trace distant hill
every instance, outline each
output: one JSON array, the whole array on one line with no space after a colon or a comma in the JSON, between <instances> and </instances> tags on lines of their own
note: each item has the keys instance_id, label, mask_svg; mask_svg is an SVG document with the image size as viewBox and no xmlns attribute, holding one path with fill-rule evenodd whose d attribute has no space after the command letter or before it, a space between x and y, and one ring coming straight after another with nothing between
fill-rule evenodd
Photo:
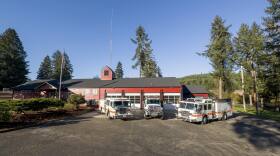
<instances>
[{"instance_id":1,"label":"distant hill","mask_svg":"<svg viewBox=\"0 0 280 156\"><path fill-rule=\"evenodd\" d=\"M212 77L213 76L209 73L204 73L206 74L196 74L185 76L181 78L180 79L180 83L187 85L196 85L205 87L207 90L215 94L216 94L218 86L218 81ZM231 78L231 84L232 84L230 89L228 90L236 90L240 89L241 82L240 81L240 74L238 73L232 73Z\"/></svg>"},{"instance_id":2,"label":"distant hill","mask_svg":"<svg viewBox=\"0 0 280 156\"><path fill-rule=\"evenodd\" d=\"M210 74L211 73L207 73L205 74L196 74L182 77L181 79L180 77L180 81L182 84L189 85L197 85L202 86L209 90L216 88L217 86L215 82L215 81Z\"/></svg>"}]
</instances>

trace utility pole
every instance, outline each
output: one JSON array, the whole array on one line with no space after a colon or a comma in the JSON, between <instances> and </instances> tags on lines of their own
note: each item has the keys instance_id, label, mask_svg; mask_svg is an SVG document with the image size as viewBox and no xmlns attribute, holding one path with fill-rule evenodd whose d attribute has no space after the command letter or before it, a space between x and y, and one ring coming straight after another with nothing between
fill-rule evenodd
<instances>
[{"instance_id":1,"label":"utility pole","mask_svg":"<svg viewBox=\"0 0 280 156\"><path fill-rule=\"evenodd\" d=\"M246 112L246 106L245 95L245 91L244 87L245 89L244 84L244 79L243 66L241 66L241 78L242 86L242 90L243 104L244 111Z\"/></svg>"},{"instance_id":2,"label":"utility pole","mask_svg":"<svg viewBox=\"0 0 280 156\"><path fill-rule=\"evenodd\" d=\"M63 66L64 62L64 59L65 49L61 57L61 61L60 74L59 87L59 101L61 98L61 84L62 80L63 68L64 64Z\"/></svg>"},{"instance_id":3,"label":"utility pole","mask_svg":"<svg viewBox=\"0 0 280 156\"><path fill-rule=\"evenodd\" d=\"M111 17L110 22L110 65L112 68L112 58L113 44L112 38L113 28L113 20L114 10L112 9Z\"/></svg>"}]
</instances>

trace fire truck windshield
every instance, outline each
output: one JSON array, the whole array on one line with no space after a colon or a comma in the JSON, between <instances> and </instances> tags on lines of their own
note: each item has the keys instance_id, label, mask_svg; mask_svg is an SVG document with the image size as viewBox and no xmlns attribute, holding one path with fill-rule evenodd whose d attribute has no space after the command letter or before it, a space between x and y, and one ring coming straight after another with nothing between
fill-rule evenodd
<instances>
[{"instance_id":1,"label":"fire truck windshield","mask_svg":"<svg viewBox=\"0 0 280 156\"><path fill-rule=\"evenodd\" d=\"M179 108L186 108L186 103L180 102Z\"/></svg>"},{"instance_id":2,"label":"fire truck windshield","mask_svg":"<svg viewBox=\"0 0 280 156\"><path fill-rule=\"evenodd\" d=\"M129 107L129 101L114 101L113 106L116 107L121 107L119 106L125 107Z\"/></svg>"},{"instance_id":3,"label":"fire truck windshield","mask_svg":"<svg viewBox=\"0 0 280 156\"><path fill-rule=\"evenodd\" d=\"M147 99L147 104L160 104L160 100L158 99Z\"/></svg>"},{"instance_id":4,"label":"fire truck windshield","mask_svg":"<svg viewBox=\"0 0 280 156\"><path fill-rule=\"evenodd\" d=\"M193 103L187 103L186 108L187 109L192 110L196 110L197 105Z\"/></svg>"}]
</instances>

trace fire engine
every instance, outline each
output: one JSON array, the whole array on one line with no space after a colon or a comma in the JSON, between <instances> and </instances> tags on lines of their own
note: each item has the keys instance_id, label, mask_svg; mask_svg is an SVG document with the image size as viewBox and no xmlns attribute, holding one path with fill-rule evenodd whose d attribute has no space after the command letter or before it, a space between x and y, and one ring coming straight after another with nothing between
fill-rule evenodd
<instances>
[{"instance_id":1,"label":"fire engine","mask_svg":"<svg viewBox=\"0 0 280 156\"><path fill-rule=\"evenodd\" d=\"M144 105L145 103L144 112L144 118L146 119L151 118L158 117L163 119L163 107L162 109L160 99L154 98L148 98L147 100L146 98Z\"/></svg>"},{"instance_id":2,"label":"fire engine","mask_svg":"<svg viewBox=\"0 0 280 156\"><path fill-rule=\"evenodd\" d=\"M201 122L202 124L206 124L211 120L216 120L214 119L222 120L226 120L229 118L228 117L232 116L232 105L230 100L221 100L205 99L191 98L193 99L188 99L185 101L180 101L179 107L178 110L177 118L182 118L184 122L185 121L192 122Z\"/></svg>"},{"instance_id":3,"label":"fire engine","mask_svg":"<svg viewBox=\"0 0 280 156\"><path fill-rule=\"evenodd\" d=\"M111 119L129 119L134 117L131 111L131 105L129 100L125 98L107 98L104 100L100 100L100 105L99 110L100 108L101 113L105 113L108 118Z\"/></svg>"}]
</instances>

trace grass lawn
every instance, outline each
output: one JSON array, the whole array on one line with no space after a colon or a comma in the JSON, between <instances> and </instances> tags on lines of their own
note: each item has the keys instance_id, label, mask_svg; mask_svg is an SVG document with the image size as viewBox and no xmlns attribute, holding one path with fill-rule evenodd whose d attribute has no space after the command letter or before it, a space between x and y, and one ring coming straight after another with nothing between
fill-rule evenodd
<instances>
[{"instance_id":1,"label":"grass lawn","mask_svg":"<svg viewBox=\"0 0 280 156\"><path fill-rule=\"evenodd\" d=\"M259 117L267 119L271 119L273 120L280 121L280 112L276 112L267 110L262 110L260 107L260 115ZM254 106L253 107L248 105L246 105L247 112L246 110L246 113L243 109L243 105L241 104L237 104L233 106L234 111L244 113L251 115L256 115L256 110Z\"/></svg>"}]
</instances>

